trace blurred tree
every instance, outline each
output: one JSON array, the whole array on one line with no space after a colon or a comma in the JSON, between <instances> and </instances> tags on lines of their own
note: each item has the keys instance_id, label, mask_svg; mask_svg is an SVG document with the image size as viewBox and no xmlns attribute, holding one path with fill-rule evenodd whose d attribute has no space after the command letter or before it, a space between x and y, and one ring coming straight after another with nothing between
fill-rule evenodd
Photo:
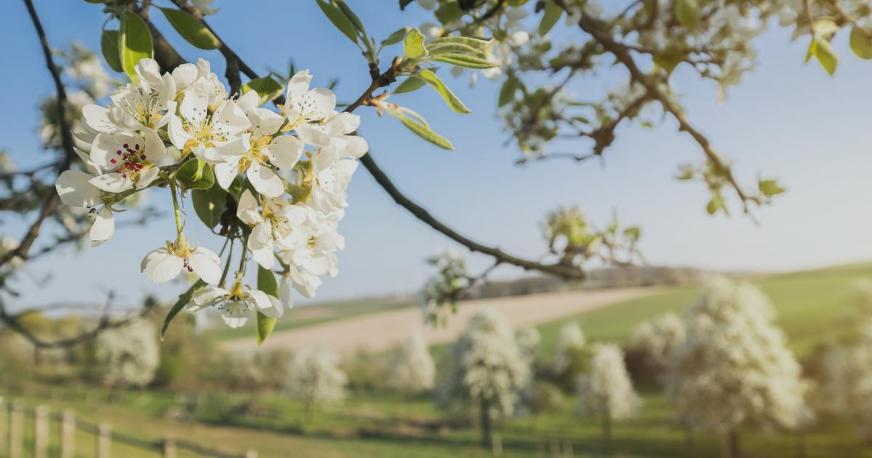
<instances>
[{"instance_id":1,"label":"blurred tree","mask_svg":"<svg viewBox=\"0 0 872 458\"><path fill-rule=\"evenodd\" d=\"M560 328L558 335L554 364L555 372L563 387L568 392L574 390L576 386L577 376L586 369L588 365L589 353L586 347L586 341L580 326L578 323L567 323Z\"/></svg>"},{"instance_id":2,"label":"blurred tree","mask_svg":"<svg viewBox=\"0 0 872 458\"><path fill-rule=\"evenodd\" d=\"M435 382L435 364L422 334L418 331L410 334L403 344L394 352L389 364L389 384L394 388L407 395L419 393L433 389Z\"/></svg>"},{"instance_id":3,"label":"blurred tree","mask_svg":"<svg viewBox=\"0 0 872 458\"><path fill-rule=\"evenodd\" d=\"M483 309L475 314L470 320L465 332L454 345L452 351L452 362L447 381L440 394L443 406L468 411L477 408L483 447L491 447L492 441L493 419L511 415L514 411L522 389L527 385L529 378L529 368L517 345L514 335L505 318L493 309Z\"/></svg>"},{"instance_id":4,"label":"blurred tree","mask_svg":"<svg viewBox=\"0 0 872 458\"><path fill-rule=\"evenodd\" d=\"M666 385L667 394L674 402L682 419L691 420L693 425L709 429L722 434L725 453L732 458L739 455L739 431L746 426L792 430L802 425L810 411L805 404L806 383L801 378L801 368L788 348L783 335L773 322L774 312L768 297L749 283L735 283L723 277L709 278L698 302L689 308L685 316L686 340L673 353Z\"/></svg>"},{"instance_id":5,"label":"blurred tree","mask_svg":"<svg viewBox=\"0 0 872 458\"><path fill-rule=\"evenodd\" d=\"M291 397L300 401L303 406L306 423L310 424L313 422L316 409L326 404L335 403L344 399L347 376L340 370L339 361L336 355L326 350L302 350L297 352L290 364L288 371L287 387Z\"/></svg>"},{"instance_id":6,"label":"blurred tree","mask_svg":"<svg viewBox=\"0 0 872 458\"><path fill-rule=\"evenodd\" d=\"M153 381L160 363L160 352L156 327L146 320L139 319L131 322L125 326L107 330L99 335L94 346L94 358L99 371L100 380L105 384L111 386L133 386L140 387L145 386Z\"/></svg>"},{"instance_id":7,"label":"blurred tree","mask_svg":"<svg viewBox=\"0 0 872 458\"><path fill-rule=\"evenodd\" d=\"M597 344L593 346L589 372L578 376L579 414L583 416L601 417L603 436L607 441L611 440L612 421L630 417L635 413L641 404L641 400L636 394L624 364L624 355L620 348L613 344Z\"/></svg>"}]
</instances>

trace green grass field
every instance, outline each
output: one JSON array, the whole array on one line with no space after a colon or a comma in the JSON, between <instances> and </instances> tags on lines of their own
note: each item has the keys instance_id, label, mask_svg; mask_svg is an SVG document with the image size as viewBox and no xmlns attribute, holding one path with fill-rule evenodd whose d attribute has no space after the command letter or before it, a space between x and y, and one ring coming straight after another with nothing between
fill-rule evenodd
<instances>
[{"instance_id":1,"label":"green grass field","mask_svg":"<svg viewBox=\"0 0 872 458\"><path fill-rule=\"evenodd\" d=\"M202 395L195 404L192 397L154 391L118 393L112 403L105 402L106 392L91 388L55 387L53 396L28 392L10 394L31 404L47 398L55 411L63 407L73 408L89 421L109 420L117 430L156 440L169 434L237 453L255 447L262 457L420 457L491 456L478 446L478 433L473 424L465 420L451 419L437 409L429 396L407 399L379 391L353 391L344 404L328 408L317 416L313 424L303 424L301 407L280 393L251 395L241 394ZM612 443L605 443L600 437L600 425L594 420L574 416L576 400L568 395L554 411L534 417L514 418L501 422L498 428L506 457L553 457L552 451L572 449L573 456L654 457L699 457L718 456L718 437L696 433L692 449L686 446L684 433L673 426L672 407L654 388L643 388L644 407L637 418L615 425ZM778 313L777 320L789 337L790 346L800 355L805 355L818 344L837 339L850 332L845 320L857 314L850 301L851 289L857 280L872 278L872 265L864 264L787 274L760 276L753 281L772 298ZM539 326L542 336L541 356L546 362L553 355L557 331L566 322L579 321L589 341L625 341L635 325L668 311L679 312L698 295L694 287L668 289L648 297L626 301ZM804 437L806 457L872 457L872 448L863 445L845 419L824 419ZM797 436L746 432L741 436L745 458L797 456ZM372 304L362 310L348 310L349 304L329 314L331 320L403 305ZM93 437L81 433L82 457L91 457ZM158 455L117 446L117 453L134 458ZM439 374L445 374L445 346L434 349L439 357ZM84 402L83 390L91 391L92 402Z\"/></svg>"}]
</instances>

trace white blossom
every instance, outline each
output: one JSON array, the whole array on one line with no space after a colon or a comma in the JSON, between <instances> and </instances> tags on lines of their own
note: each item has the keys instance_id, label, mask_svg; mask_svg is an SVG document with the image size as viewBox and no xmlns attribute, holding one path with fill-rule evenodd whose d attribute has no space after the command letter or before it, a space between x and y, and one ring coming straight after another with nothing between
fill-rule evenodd
<instances>
[{"instance_id":1,"label":"white blossom","mask_svg":"<svg viewBox=\"0 0 872 458\"><path fill-rule=\"evenodd\" d=\"M667 380L667 393L677 406L682 418L693 419L694 424L720 432L734 432L743 425L757 425L766 428L795 428L808 416L804 398L807 386L800 378L800 366L788 349L783 335L773 323L773 309L765 295L750 284L733 282L720 276L706 281L702 297L685 314L686 340L674 351Z\"/></svg>"},{"instance_id":2,"label":"white blossom","mask_svg":"<svg viewBox=\"0 0 872 458\"><path fill-rule=\"evenodd\" d=\"M312 409L320 405L338 402L345 398L345 387L347 380L345 373L340 369L338 356L326 350L309 350L305 349L297 352L292 361L289 368L287 386L291 397L300 400L310 414Z\"/></svg>"},{"instance_id":3,"label":"white blossom","mask_svg":"<svg viewBox=\"0 0 872 458\"><path fill-rule=\"evenodd\" d=\"M426 343L420 332L416 332L411 334L399 348L390 363L389 368L389 385L405 393L414 393L432 389L435 381L435 365Z\"/></svg>"},{"instance_id":4,"label":"white blossom","mask_svg":"<svg viewBox=\"0 0 872 458\"><path fill-rule=\"evenodd\" d=\"M277 298L264 292L247 286L237 282L230 291L214 286L207 286L196 291L192 298L192 306L188 309L193 312L205 307L213 307L219 310L225 323L232 328L242 327L247 321L249 316L256 312L260 312L269 317L280 317L283 313L283 307Z\"/></svg>"},{"instance_id":5,"label":"white blossom","mask_svg":"<svg viewBox=\"0 0 872 458\"><path fill-rule=\"evenodd\" d=\"M585 339L580 326L576 323L569 323L562 326L559 331L556 349L555 368L560 374L573 368L585 346Z\"/></svg>"},{"instance_id":6,"label":"white blossom","mask_svg":"<svg viewBox=\"0 0 872 458\"><path fill-rule=\"evenodd\" d=\"M160 360L160 354L155 326L145 319L137 319L122 327L106 330L100 333L94 343L96 361L102 381L108 385L119 386L146 386L154 379Z\"/></svg>"},{"instance_id":7,"label":"white blossom","mask_svg":"<svg viewBox=\"0 0 872 458\"><path fill-rule=\"evenodd\" d=\"M593 355L591 360L589 373L580 375L578 379L579 411L580 415L604 417L606 421L625 419L633 415L642 402L633 389L632 382L626 370L624 363L624 355L621 349L613 344L595 344L593 348Z\"/></svg>"},{"instance_id":8,"label":"white blossom","mask_svg":"<svg viewBox=\"0 0 872 458\"><path fill-rule=\"evenodd\" d=\"M183 239L182 243L176 242L169 242L164 246L151 251L141 261L141 269L154 283L162 283L176 278L183 269L195 274L206 283L213 285L218 283L221 273L220 260L217 254L203 247L189 247Z\"/></svg>"},{"instance_id":9,"label":"white blossom","mask_svg":"<svg viewBox=\"0 0 872 458\"><path fill-rule=\"evenodd\" d=\"M630 346L643 352L649 363L658 370L662 370L666 368L672 356L672 352L684 342L686 333L682 319L674 313L667 313L660 317L637 326L631 335Z\"/></svg>"}]
</instances>

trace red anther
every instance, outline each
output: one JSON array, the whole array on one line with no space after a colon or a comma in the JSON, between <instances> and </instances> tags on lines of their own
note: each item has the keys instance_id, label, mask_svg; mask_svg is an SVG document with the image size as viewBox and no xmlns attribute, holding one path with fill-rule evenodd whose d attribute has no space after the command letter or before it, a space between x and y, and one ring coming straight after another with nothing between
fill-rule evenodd
<instances>
[{"instance_id":1,"label":"red anther","mask_svg":"<svg viewBox=\"0 0 872 458\"><path fill-rule=\"evenodd\" d=\"M113 164L117 163L117 160L116 159L112 159L109 161Z\"/></svg>"},{"instance_id":2,"label":"red anther","mask_svg":"<svg viewBox=\"0 0 872 458\"><path fill-rule=\"evenodd\" d=\"M124 178L127 178L127 174L125 173L126 174L122 174L123 179Z\"/></svg>"},{"instance_id":3,"label":"red anther","mask_svg":"<svg viewBox=\"0 0 872 458\"><path fill-rule=\"evenodd\" d=\"M129 148L129 145L125 143L124 145L123 143L123 147L125 148Z\"/></svg>"},{"instance_id":4,"label":"red anther","mask_svg":"<svg viewBox=\"0 0 872 458\"><path fill-rule=\"evenodd\" d=\"M140 145L139 144L135 144L134 146L137 151L140 147Z\"/></svg>"},{"instance_id":5,"label":"red anther","mask_svg":"<svg viewBox=\"0 0 872 458\"><path fill-rule=\"evenodd\" d=\"M122 153L120 149L118 150L116 150L116 154L119 155L123 154Z\"/></svg>"}]
</instances>

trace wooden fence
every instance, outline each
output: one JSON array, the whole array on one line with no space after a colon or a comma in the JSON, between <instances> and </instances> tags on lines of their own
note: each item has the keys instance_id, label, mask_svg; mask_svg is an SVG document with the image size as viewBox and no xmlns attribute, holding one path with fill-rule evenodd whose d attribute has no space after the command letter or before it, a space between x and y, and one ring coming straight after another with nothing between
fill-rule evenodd
<instances>
[{"instance_id":1,"label":"wooden fence","mask_svg":"<svg viewBox=\"0 0 872 458\"><path fill-rule=\"evenodd\" d=\"M92 423L78 419L73 411L66 409L61 412L52 413L47 405L41 405L29 409L22 403L13 401L9 402L0 397L0 458L24 458L25 446L25 428L32 428L31 447L33 458L49 458L51 424L53 420L58 423L56 439L60 458L75 458L77 450L85 450L85 447L93 447L95 458L111 458L113 442L153 452L165 458L176 458L178 450L185 450L203 457L226 458L258 458L256 450L250 450L243 455L223 452L185 440L181 440L167 437L161 440L147 440L113 430L108 422ZM76 444L76 431L83 431L94 436L92 444Z\"/></svg>"}]
</instances>

